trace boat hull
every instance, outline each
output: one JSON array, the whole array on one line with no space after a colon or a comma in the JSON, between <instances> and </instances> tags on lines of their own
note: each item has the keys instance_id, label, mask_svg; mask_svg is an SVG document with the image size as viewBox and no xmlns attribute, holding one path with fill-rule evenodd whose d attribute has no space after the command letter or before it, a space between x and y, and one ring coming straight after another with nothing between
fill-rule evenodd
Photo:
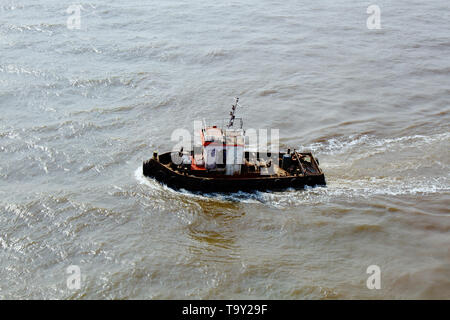
<instances>
[{"instance_id":1,"label":"boat hull","mask_svg":"<svg viewBox=\"0 0 450 320\"><path fill-rule=\"evenodd\" d=\"M301 189L307 186L322 186L326 185L324 174L322 172L314 174L282 177L276 176L260 176L251 178L235 176L205 177L184 174L173 170L169 167L163 164L156 159L152 158L143 163L143 172L144 176L152 178L174 189L183 189L191 191L209 192L232 192L245 191L243 192L274 190L285 190L289 188Z\"/></svg>"}]
</instances>

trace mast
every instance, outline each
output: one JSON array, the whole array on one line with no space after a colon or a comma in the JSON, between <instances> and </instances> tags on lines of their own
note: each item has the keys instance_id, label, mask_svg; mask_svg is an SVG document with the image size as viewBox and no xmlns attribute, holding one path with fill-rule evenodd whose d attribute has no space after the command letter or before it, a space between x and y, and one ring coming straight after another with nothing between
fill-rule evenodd
<instances>
[{"instance_id":1,"label":"mast","mask_svg":"<svg viewBox=\"0 0 450 320\"><path fill-rule=\"evenodd\" d=\"M235 117L234 112L236 111L236 107L239 106L239 98L236 98L236 102L231 106L230 118L230 122L228 123L227 128L229 128L233 126Z\"/></svg>"},{"instance_id":2,"label":"mast","mask_svg":"<svg viewBox=\"0 0 450 320\"><path fill-rule=\"evenodd\" d=\"M236 97L236 100L234 105L232 105L232 111L230 113L230 120L228 126L227 124L227 128L229 128L233 126L235 118L235 112L238 105L239 107L238 101L239 103L239 99L240 98Z\"/></svg>"}]
</instances>

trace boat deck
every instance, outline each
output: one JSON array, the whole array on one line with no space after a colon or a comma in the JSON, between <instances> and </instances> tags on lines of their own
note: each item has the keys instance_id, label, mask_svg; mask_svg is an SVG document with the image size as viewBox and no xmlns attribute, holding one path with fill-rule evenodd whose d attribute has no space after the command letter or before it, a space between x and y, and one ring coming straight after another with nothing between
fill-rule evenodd
<instances>
[{"instance_id":1,"label":"boat deck","mask_svg":"<svg viewBox=\"0 0 450 320\"><path fill-rule=\"evenodd\" d=\"M261 159L258 153L254 153L246 152L245 157L245 162L242 166L241 174L230 176L225 175L225 171L223 170L210 171L193 163L189 172L184 171L180 166L174 164L171 158L167 160L167 154L161 155L159 159L160 163L168 169L182 175L187 175L204 178L218 178L243 179L267 177L287 177L317 175L322 174L316 160L311 153L299 153L299 159L292 164L288 171L279 166L282 164L282 158L285 153L280 153L276 164L271 164L267 167L267 162L273 162L273 160ZM191 158L194 159L193 155Z\"/></svg>"}]
</instances>

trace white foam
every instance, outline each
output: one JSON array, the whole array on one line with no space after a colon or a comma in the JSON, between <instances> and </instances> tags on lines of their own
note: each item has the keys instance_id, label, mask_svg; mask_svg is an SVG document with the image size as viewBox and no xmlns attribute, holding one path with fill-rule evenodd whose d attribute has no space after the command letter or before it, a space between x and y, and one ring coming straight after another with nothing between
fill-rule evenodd
<instances>
[{"instance_id":1,"label":"white foam","mask_svg":"<svg viewBox=\"0 0 450 320\"><path fill-rule=\"evenodd\" d=\"M305 149L311 150L314 152L319 152L323 154L338 154L348 152L352 149L358 148L359 149L364 147L364 149L373 150L374 148L378 148L384 151L396 149L395 147L406 147L411 148L418 147L424 144L431 144L437 142L441 142L450 139L450 132L446 132L428 136L420 135L406 136L394 138L385 138L381 139L373 136L365 135L359 136L353 135L343 140L333 138L328 140L327 142L315 143L302 147L298 150Z\"/></svg>"},{"instance_id":2,"label":"white foam","mask_svg":"<svg viewBox=\"0 0 450 320\"><path fill-rule=\"evenodd\" d=\"M193 198L204 200L214 200L224 202L235 201L247 203L255 203L262 202L257 200L258 196L258 193L248 193L240 191L235 193L226 194L222 193L194 193L184 189L178 190L178 191L168 187L152 179L150 179L144 176L143 173L142 167L140 167L135 170L135 178L139 183L148 187L154 191L167 192L178 195Z\"/></svg>"}]
</instances>

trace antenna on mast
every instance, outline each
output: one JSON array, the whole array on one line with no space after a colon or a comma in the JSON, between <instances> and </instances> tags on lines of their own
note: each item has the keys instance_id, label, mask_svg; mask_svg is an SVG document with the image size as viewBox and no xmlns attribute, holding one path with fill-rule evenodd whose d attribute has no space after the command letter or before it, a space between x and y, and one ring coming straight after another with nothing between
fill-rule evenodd
<instances>
[{"instance_id":1,"label":"antenna on mast","mask_svg":"<svg viewBox=\"0 0 450 320\"><path fill-rule=\"evenodd\" d=\"M232 105L232 111L230 113L230 120L228 126L227 124L227 128L229 128L233 126L235 118L235 112L238 105L239 107L238 101L239 103L239 99L240 98L236 97L235 103L236 104Z\"/></svg>"}]
</instances>

